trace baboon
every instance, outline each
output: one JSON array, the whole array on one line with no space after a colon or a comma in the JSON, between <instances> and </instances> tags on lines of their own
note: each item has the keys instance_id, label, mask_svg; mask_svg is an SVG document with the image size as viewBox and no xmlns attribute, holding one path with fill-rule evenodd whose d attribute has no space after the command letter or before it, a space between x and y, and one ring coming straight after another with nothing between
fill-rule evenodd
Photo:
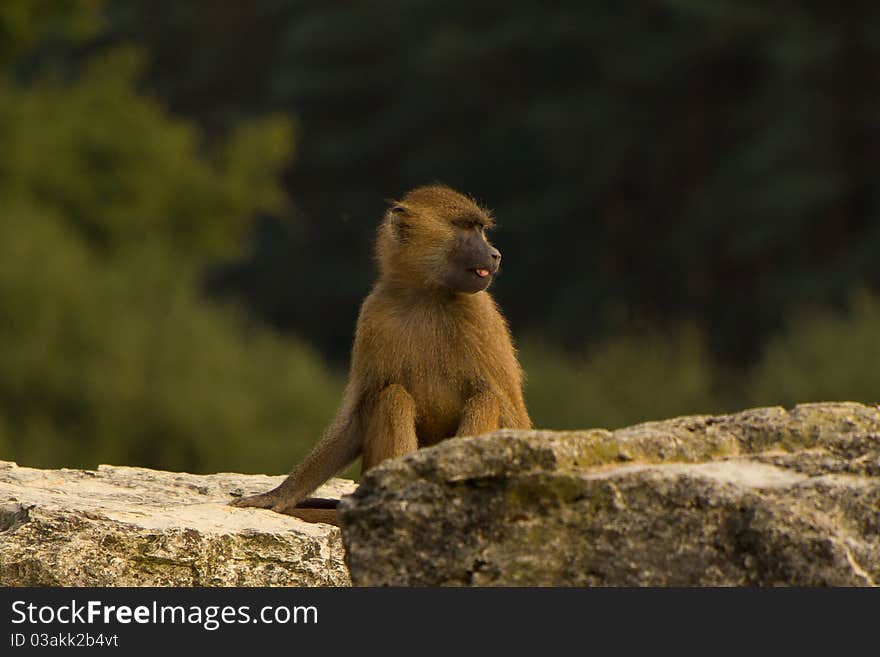
<instances>
[{"instance_id":1,"label":"baboon","mask_svg":"<svg viewBox=\"0 0 880 657\"><path fill-rule=\"evenodd\" d=\"M268 492L234 501L235 506L266 508L312 520L326 518L323 501L306 496L361 455L363 472L386 459L400 456L453 436L477 435L501 428L531 428L531 422L522 394L522 375L507 323L487 289L498 271L502 254L487 241L486 231L494 226L490 212L445 185L419 186L391 204L379 228L376 250L380 276L362 305L357 323L348 383L340 409L320 442L278 487Z\"/></svg>"}]
</instances>

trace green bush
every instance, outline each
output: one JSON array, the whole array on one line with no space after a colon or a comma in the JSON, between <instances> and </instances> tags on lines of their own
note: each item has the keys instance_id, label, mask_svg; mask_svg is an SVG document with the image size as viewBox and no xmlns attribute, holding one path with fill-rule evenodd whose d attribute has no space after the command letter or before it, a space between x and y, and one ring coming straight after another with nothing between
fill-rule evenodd
<instances>
[{"instance_id":1,"label":"green bush","mask_svg":"<svg viewBox=\"0 0 880 657\"><path fill-rule=\"evenodd\" d=\"M302 344L272 336L263 329L248 326L232 311L213 308L197 297L195 267L183 266L159 246L146 244L122 258L97 258L59 220L21 207L0 222L0 444L3 458L43 467L90 466L104 462L204 471L224 470L278 472L288 469L320 435L341 395L341 381L327 372L319 358Z\"/></svg>"},{"instance_id":2,"label":"green bush","mask_svg":"<svg viewBox=\"0 0 880 657\"><path fill-rule=\"evenodd\" d=\"M671 333L653 332L604 340L579 356L571 356L531 338L523 343L520 356L527 373L527 399L536 427L549 428L619 427L646 420L661 419L680 415L724 412L745 407L779 405L789 407L802 402L844 400L876 403L880 398L880 298L863 292L853 295L847 312L818 311L793 318L786 329L767 342L757 363L724 370L708 353L701 333L691 326Z\"/></svg>"},{"instance_id":3,"label":"green bush","mask_svg":"<svg viewBox=\"0 0 880 657\"><path fill-rule=\"evenodd\" d=\"M160 240L186 258L226 255L243 245L248 223L257 212L277 210L285 202L277 177L291 153L292 131L288 121L276 118L242 124L224 143L208 151L195 125L169 116L156 101L135 92L142 56L137 50L121 48L98 55L72 83L47 79L23 88L10 87L0 96L0 197L27 199L40 207L51 209L94 247L111 253L146 240Z\"/></svg>"},{"instance_id":4,"label":"green bush","mask_svg":"<svg viewBox=\"0 0 880 657\"><path fill-rule=\"evenodd\" d=\"M342 394L341 382L308 347L293 339L284 340L247 321L235 308L216 308L200 295L200 274L219 256L234 253L245 244L249 221L259 212L277 210L286 202L277 180L291 153L292 131L288 121L276 118L245 123L210 149L192 124L169 115L160 104L136 91L140 54L127 48L99 53L92 63L73 76L42 75L23 87L0 75L0 320L0 458L41 467L90 466L105 462L197 471L286 471L320 435Z\"/></svg>"},{"instance_id":5,"label":"green bush","mask_svg":"<svg viewBox=\"0 0 880 657\"><path fill-rule=\"evenodd\" d=\"M27 53L46 39L79 41L94 35L101 21L100 4L94 0L3 0L0 4L0 79L3 74L2 67L17 57Z\"/></svg>"},{"instance_id":6,"label":"green bush","mask_svg":"<svg viewBox=\"0 0 880 657\"><path fill-rule=\"evenodd\" d=\"M571 429L593 427L615 428L638 422L687 414L718 412L729 405L714 393L714 367L701 333L692 326L669 333L654 332L610 338L592 347L580 356L571 356L532 339L523 342L521 358L527 373L526 397L535 425L542 428Z\"/></svg>"},{"instance_id":7,"label":"green bush","mask_svg":"<svg viewBox=\"0 0 880 657\"><path fill-rule=\"evenodd\" d=\"M761 359L749 376L748 389L752 405L780 405L790 406L801 402L839 400L849 400L870 403L880 401L880 298L861 292L853 295L847 313L825 311L806 314L792 320L785 331L768 342Z\"/></svg>"}]
</instances>

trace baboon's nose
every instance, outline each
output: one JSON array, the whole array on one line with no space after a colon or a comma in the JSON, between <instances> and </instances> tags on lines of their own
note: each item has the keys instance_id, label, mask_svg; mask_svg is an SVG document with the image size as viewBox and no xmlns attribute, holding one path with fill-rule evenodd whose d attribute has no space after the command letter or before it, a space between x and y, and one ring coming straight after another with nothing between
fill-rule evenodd
<instances>
[{"instance_id":1,"label":"baboon's nose","mask_svg":"<svg viewBox=\"0 0 880 657\"><path fill-rule=\"evenodd\" d=\"M495 248L494 247L490 247L490 251L489 252L492 259L497 263L501 258L501 253Z\"/></svg>"}]
</instances>

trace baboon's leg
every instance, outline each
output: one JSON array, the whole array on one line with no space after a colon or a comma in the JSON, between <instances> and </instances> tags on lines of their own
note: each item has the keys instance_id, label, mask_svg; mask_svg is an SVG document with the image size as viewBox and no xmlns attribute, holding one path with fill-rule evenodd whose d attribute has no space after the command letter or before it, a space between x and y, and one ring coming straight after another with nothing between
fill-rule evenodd
<instances>
[{"instance_id":1,"label":"baboon's leg","mask_svg":"<svg viewBox=\"0 0 880 657\"><path fill-rule=\"evenodd\" d=\"M415 402L404 387L398 384L392 384L381 392L368 420L364 443L362 471L366 471L378 464L383 460L401 456L417 450L418 444L415 426Z\"/></svg>"},{"instance_id":2,"label":"baboon's leg","mask_svg":"<svg viewBox=\"0 0 880 657\"><path fill-rule=\"evenodd\" d=\"M469 398L463 408L461 418L456 436L474 436L493 431L499 428L501 410L497 396L490 392L484 391L476 394Z\"/></svg>"}]
</instances>

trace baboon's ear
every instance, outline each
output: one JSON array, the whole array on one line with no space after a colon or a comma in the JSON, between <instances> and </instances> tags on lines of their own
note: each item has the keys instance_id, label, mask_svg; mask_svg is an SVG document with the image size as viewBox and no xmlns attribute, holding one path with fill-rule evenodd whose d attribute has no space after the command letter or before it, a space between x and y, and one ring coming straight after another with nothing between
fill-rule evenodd
<instances>
[{"instance_id":1,"label":"baboon's ear","mask_svg":"<svg viewBox=\"0 0 880 657\"><path fill-rule=\"evenodd\" d=\"M400 202L392 200L388 200L387 202L390 206L388 212L393 215L397 217L405 217L409 215L410 211L408 207L404 204Z\"/></svg>"},{"instance_id":2,"label":"baboon's ear","mask_svg":"<svg viewBox=\"0 0 880 657\"><path fill-rule=\"evenodd\" d=\"M393 202L387 213L390 222L394 229L396 235L400 241L405 243L409 239L409 234L411 214L410 210L404 204Z\"/></svg>"}]
</instances>

